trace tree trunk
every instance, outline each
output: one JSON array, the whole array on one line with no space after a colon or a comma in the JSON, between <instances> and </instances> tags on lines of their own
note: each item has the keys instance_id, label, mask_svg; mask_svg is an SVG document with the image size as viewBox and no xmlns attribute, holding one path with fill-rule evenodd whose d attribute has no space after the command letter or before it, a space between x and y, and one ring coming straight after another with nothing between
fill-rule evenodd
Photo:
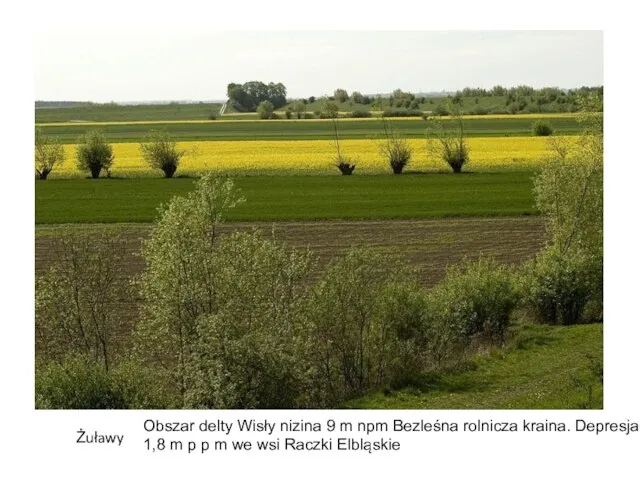
<instances>
[{"instance_id":1,"label":"tree trunk","mask_svg":"<svg viewBox=\"0 0 640 480\"><path fill-rule=\"evenodd\" d=\"M102 165L92 165L90 168L91 175L93 179L99 178L100 173L102 169Z\"/></svg>"}]
</instances>

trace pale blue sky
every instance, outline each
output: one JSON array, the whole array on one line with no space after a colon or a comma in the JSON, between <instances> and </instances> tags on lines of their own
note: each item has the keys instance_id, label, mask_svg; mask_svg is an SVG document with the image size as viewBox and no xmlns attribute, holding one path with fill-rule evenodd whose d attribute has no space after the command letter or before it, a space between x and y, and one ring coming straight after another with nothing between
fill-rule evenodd
<instances>
[{"instance_id":1,"label":"pale blue sky","mask_svg":"<svg viewBox=\"0 0 640 480\"><path fill-rule=\"evenodd\" d=\"M417 92L424 92L461 89L466 86L489 88L497 84L508 86L527 84L535 87L552 86L570 88L603 84L603 35L601 31L469 31L447 32L372 31L332 32L235 32L196 34L111 33L107 34L53 34L37 37L34 43L36 100L136 101L189 99L194 100L219 99L226 97L226 85L230 82L241 83L252 80L283 82L290 97L331 94L336 87L365 93L389 92L396 88Z\"/></svg>"}]
</instances>

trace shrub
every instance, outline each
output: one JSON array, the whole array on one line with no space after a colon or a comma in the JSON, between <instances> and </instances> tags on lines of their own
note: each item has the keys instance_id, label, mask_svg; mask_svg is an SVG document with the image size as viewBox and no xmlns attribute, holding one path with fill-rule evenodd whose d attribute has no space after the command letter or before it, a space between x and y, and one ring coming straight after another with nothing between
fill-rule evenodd
<instances>
[{"instance_id":1,"label":"shrub","mask_svg":"<svg viewBox=\"0 0 640 480\"><path fill-rule=\"evenodd\" d=\"M93 179L98 178L103 169L109 170L113 164L114 156L112 146L106 142L106 138L102 132L98 130L93 130L88 132L78 140L78 145L76 151L76 163L79 170L89 171Z\"/></svg>"},{"instance_id":2,"label":"shrub","mask_svg":"<svg viewBox=\"0 0 640 480\"><path fill-rule=\"evenodd\" d=\"M259 119L271 119L275 109L274 104L267 100L263 100L258 106L256 111Z\"/></svg>"},{"instance_id":3,"label":"shrub","mask_svg":"<svg viewBox=\"0 0 640 480\"><path fill-rule=\"evenodd\" d=\"M448 116L449 114L449 110L443 105L440 104L436 106L433 113L437 116Z\"/></svg>"},{"instance_id":4,"label":"shrub","mask_svg":"<svg viewBox=\"0 0 640 480\"><path fill-rule=\"evenodd\" d=\"M590 302L602 306L602 258L597 256L589 255L582 251L573 251L562 254L557 249L549 248L540 253L536 259L525 266L524 285L524 303L531 308L540 322L555 325L570 325L596 319L601 315L601 310L590 319L585 317L585 309Z\"/></svg>"},{"instance_id":5,"label":"shrub","mask_svg":"<svg viewBox=\"0 0 640 480\"><path fill-rule=\"evenodd\" d=\"M193 385L188 394L188 404L200 408L293 408L306 405L307 346L304 342L306 329L301 309L305 295L311 259L309 253L301 253L276 244L273 240L260 238L259 232L241 233L220 237L215 248L215 307L211 314L204 315L196 320L197 336L194 346Z\"/></svg>"},{"instance_id":6,"label":"shrub","mask_svg":"<svg viewBox=\"0 0 640 480\"><path fill-rule=\"evenodd\" d=\"M448 270L443 280L430 291L427 298L427 318L430 334L429 350L435 361L440 362L467 348L476 341L500 344L504 342L510 323L510 316L517 303L517 286L513 275L508 268L491 259L482 257L475 262L467 261Z\"/></svg>"},{"instance_id":7,"label":"shrub","mask_svg":"<svg viewBox=\"0 0 640 480\"><path fill-rule=\"evenodd\" d=\"M314 366L313 393L313 404L320 406L333 406L344 400L392 382L400 376L412 375L419 366L421 323L420 308L413 302L417 288L406 269L395 260L368 250L350 250L346 256L331 263L318 283L314 286L309 303L310 348L309 357ZM403 300L410 300L410 304L404 304Z\"/></svg>"},{"instance_id":8,"label":"shrub","mask_svg":"<svg viewBox=\"0 0 640 480\"><path fill-rule=\"evenodd\" d=\"M384 138L379 143L379 148L382 155L388 162L394 174L401 174L404 169L409 163L411 159L412 150L407 140L400 137L398 133L387 120L383 119Z\"/></svg>"},{"instance_id":9,"label":"shrub","mask_svg":"<svg viewBox=\"0 0 640 480\"><path fill-rule=\"evenodd\" d=\"M308 280L306 276L311 260L309 254L286 249L270 239L263 239L259 232L218 235L217 228L225 212L238 202L231 182L208 175L199 180L195 190L185 198L175 197L164 211L142 251L147 266L140 280L143 313L136 332L138 350L154 365L165 369L174 391L178 392L180 405L185 407L228 408L290 408L305 405L304 316L299 313Z\"/></svg>"},{"instance_id":10,"label":"shrub","mask_svg":"<svg viewBox=\"0 0 640 480\"><path fill-rule=\"evenodd\" d=\"M293 111L289 108L285 111L285 115L286 119L292 119L293 115Z\"/></svg>"},{"instance_id":11,"label":"shrub","mask_svg":"<svg viewBox=\"0 0 640 480\"><path fill-rule=\"evenodd\" d=\"M548 136L552 135L554 130L552 126L549 122L542 120L538 120L533 123L532 128L533 134L536 136Z\"/></svg>"},{"instance_id":12,"label":"shrub","mask_svg":"<svg viewBox=\"0 0 640 480\"><path fill-rule=\"evenodd\" d=\"M116 338L127 328L117 309L118 301L127 296L126 289L117 277L123 250L123 244L119 237L107 234L93 235L68 234L60 237L52 248L54 261L52 267L36 279L35 317L36 333L36 350L39 356L60 361L69 354L82 354L108 370L118 354Z\"/></svg>"},{"instance_id":13,"label":"shrub","mask_svg":"<svg viewBox=\"0 0 640 480\"><path fill-rule=\"evenodd\" d=\"M35 373L35 404L37 409L155 409L167 407L166 396L159 388L151 371L133 362L128 361L115 365L111 372L106 372L101 365L83 356L69 356L60 363L50 362L37 365Z\"/></svg>"},{"instance_id":14,"label":"shrub","mask_svg":"<svg viewBox=\"0 0 640 480\"><path fill-rule=\"evenodd\" d=\"M184 403L193 382L192 370L190 366L197 333L197 321L201 316L216 313L215 263L218 228L227 211L243 201L234 190L232 181L209 174L202 177L196 184L196 189L184 197L175 197L161 210L159 219L154 227L148 240L143 242L142 254L146 267L138 281L141 299L141 317L137 325L136 336L138 349L153 365L167 370L169 377Z\"/></svg>"},{"instance_id":15,"label":"shrub","mask_svg":"<svg viewBox=\"0 0 640 480\"><path fill-rule=\"evenodd\" d=\"M372 115L370 111L359 110L355 110L351 112L350 116L353 118L368 118L372 117Z\"/></svg>"},{"instance_id":16,"label":"shrub","mask_svg":"<svg viewBox=\"0 0 640 480\"><path fill-rule=\"evenodd\" d=\"M208 115L208 119L213 121L216 120L217 120L217 114L214 112L212 112Z\"/></svg>"},{"instance_id":17,"label":"shrub","mask_svg":"<svg viewBox=\"0 0 640 480\"><path fill-rule=\"evenodd\" d=\"M151 132L140 145L142 157L151 168L163 170L165 178L172 178L178 167L181 159L186 152L177 148L177 144L173 137L166 132Z\"/></svg>"},{"instance_id":18,"label":"shrub","mask_svg":"<svg viewBox=\"0 0 640 480\"><path fill-rule=\"evenodd\" d=\"M403 109L388 109L383 111L382 117L421 117L423 114L423 112L419 110Z\"/></svg>"},{"instance_id":19,"label":"shrub","mask_svg":"<svg viewBox=\"0 0 640 480\"><path fill-rule=\"evenodd\" d=\"M36 172L40 180L46 180L49 175L56 165L62 164L65 159L64 147L54 138L45 136L38 127L35 133L35 166Z\"/></svg>"},{"instance_id":20,"label":"shrub","mask_svg":"<svg viewBox=\"0 0 640 480\"><path fill-rule=\"evenodd\" d=\"M334 101L330 99L323 99L321 106L320 118L337 118L339 113L339 108L338 104Z\"/></svg>"}]
</instances>

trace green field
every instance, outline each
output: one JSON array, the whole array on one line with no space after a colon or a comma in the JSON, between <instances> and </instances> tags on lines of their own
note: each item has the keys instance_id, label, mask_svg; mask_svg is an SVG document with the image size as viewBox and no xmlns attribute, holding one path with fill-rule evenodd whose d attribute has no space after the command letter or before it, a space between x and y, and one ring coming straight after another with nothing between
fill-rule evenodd
<instances>
[{"instance_id":1,"label":"green field","mask_svg":"<svg viewBox=\"0 0 640 480\"><path fill-rule=\"evenodd\" d=\"M123 121L192 120L207 120L212 112L217 115L222 105L218 103L195 103L191 104L159 104L137 105L99 104L88 106L58 107L35 108L35 123L58 122L88 122Z\"/></svg>"},{"instance_id":2,"label":"green field","mask_svg":"<svg viewBox=\"0 0 640 480\"><path fill-rule=\"evenodd\" d=\"M58 137L62 143L73 144L89 129L101 128L111 142L138 142L152 130L166 130L181 141L220 140L299 140L332 139L334 134L332 122L313 120L248 120L228 122L224 121L171 123L110 124L93 126L68 124L41 126L45 134ZM496 118L487 117L464 120L465 135L469 137L488 137L531 136L534 117L513 117L507 118L500 117ZM381 122L376 119L341 119L339 125L341 139L363 139L380 137L382 130ZM424 138L427 124L422 118L390 121L401 136L408 138ZM546 118L553 126L557 135L576 135L579 131L579 124L574 116L559 116ZM446 125L452 120L442 120Z\"/></svg>"},{"instance_id":3,"label":"green field","mask_svg":"<svg viewBox=\"0 0 640 480\"><path fill-rule=\"evenodd\" d=\"M229 214L229 221L273 221L327 219L363 219L424 218L466 216L527 215L535 214L532 190L532 171L517 171L461 175L437 174L354 176L270 176L236 177L235 182L247 201ZM175 195L183 195L193 188L194 179L131 178L120 179L36 181L35 197L36 224L75 223L149 222L157 217L157 207Z\"/></svg>"},{"instance_id":4,"label":"green field","mask_svg":"<svg viewBox=\"0 0 640 480\"><path fill-rule=\"evenodd\" d=\"M484 355L479 355L450 372L426 374L411 387L374 393L350 402L346 407L373 409L562 409L603 408L603 388L597 374L591 370L602 361L603 343L603 324L555 327L529 324L518 328L514 338L505 349L495 349Z\"/></svg>"}]
</instances>

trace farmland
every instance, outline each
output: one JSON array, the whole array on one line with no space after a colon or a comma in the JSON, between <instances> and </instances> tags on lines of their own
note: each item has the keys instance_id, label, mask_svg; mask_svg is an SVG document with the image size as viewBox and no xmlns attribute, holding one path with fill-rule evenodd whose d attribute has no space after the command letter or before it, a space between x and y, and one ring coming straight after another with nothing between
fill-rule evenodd
<instances>
[{"instance_id":1,"label":"farmland","mask_svg":"<svg viewBox=\"0 0 640 480\"><path fill-rule=\"evenodd\" d=\"M111 142L117 143L130 142L138 142L151 130L166 130L180 141L233 140L237 141L256 140L308 140L333 139L333 123L329 120L257 120L250 118L246 120L184 121L164 122L160 121L146 122L107 122L99 124L82 122L78 123L44 123L40 126L45 134L58 137L62 143L74 144L81 135L91 128L101 128ZM519 137L532 135L531 125L538 118L544 118L552 124L558 135L575 135L580 131L575 115L569 114L550 115L487 116L465 117L464 122L465 135L469 137ZM378 138L381 133L381 123L379 119L339 119L340 137L344 139L367 139ZM410 118L406 119L393 119L392 124L404 138L424 139L427 124L423 119ZM444 119L445 126L451 124L452 120Z\"/></svg>"},{"instance_id":2,"label":"farmland","mask_svg":"<svg viewBox=\"0 0 640 480\"><path fill-rule=\"evenodd\" d=\"M581 129L574 114L473 116L462 120L471 158L463 173L455 176L443 161L427 153L426 121L414 118L393 119L391 124L400 137L407 140L413 156L402 175L391 175L388 161L380 155L381 120L339 118L340 151L356 164L354 175L341 176L336 168L333 122L329 120L256 120L253 115L239 115L211 121L205 118L217 105L116 107L81 107L42 109L35 118L44 135L57 137L64 146L66 161L54 169L47 181L35 181L35 235L36 277L42 276L64 256L60 238L99 238L103 233L121 242L116 257L118 288L124 291L149 268L140 252L159 218L159 207L197 190L201 175L210 172L233 179L235 189L246 200L228 212L215 232L223 239L235 232L259 232L259 238L291 247L296 252L309 251L315 259L304 287L320 281L334 262L346 258L351 248L368 247L372 253L396 258L416 271L418 286L427 292L439 285L452 265L488 257L505 266L517 268L535 257L550 239L534 198L534 178L554 153L547 138L532 136L532 121L543 118L553 125L555 140L572 148ZM581 390L569 387L573 375L587 375L590 367L582 352L601 357L602 326L580 326L570 330L530 324L529 313L517 312L518 318L507 331L508 342L488 355L482 350L460 359L473 367L430 371L407 387L405 383L384 391L376 390L332 405L356 408L534 408L574 408L585 405ZM74 159L78 137L91 129L100 128L113 147L114 161L107 178L91 179L77 169ZM144 163L138 143L153 129L170 133L185 153L174 178L167 179ZM136 290L111 304L120 320L116 343L124 352L134 340L131 333L141 316L143 298ZM539 382L550 387L550 396L537 399L533 391ZM586 408L602 408L601 395ZM172 408L181 404L174 399L161 404ZM534 369L544 358L542 374Z\"/></svg>"}]
</instances>

